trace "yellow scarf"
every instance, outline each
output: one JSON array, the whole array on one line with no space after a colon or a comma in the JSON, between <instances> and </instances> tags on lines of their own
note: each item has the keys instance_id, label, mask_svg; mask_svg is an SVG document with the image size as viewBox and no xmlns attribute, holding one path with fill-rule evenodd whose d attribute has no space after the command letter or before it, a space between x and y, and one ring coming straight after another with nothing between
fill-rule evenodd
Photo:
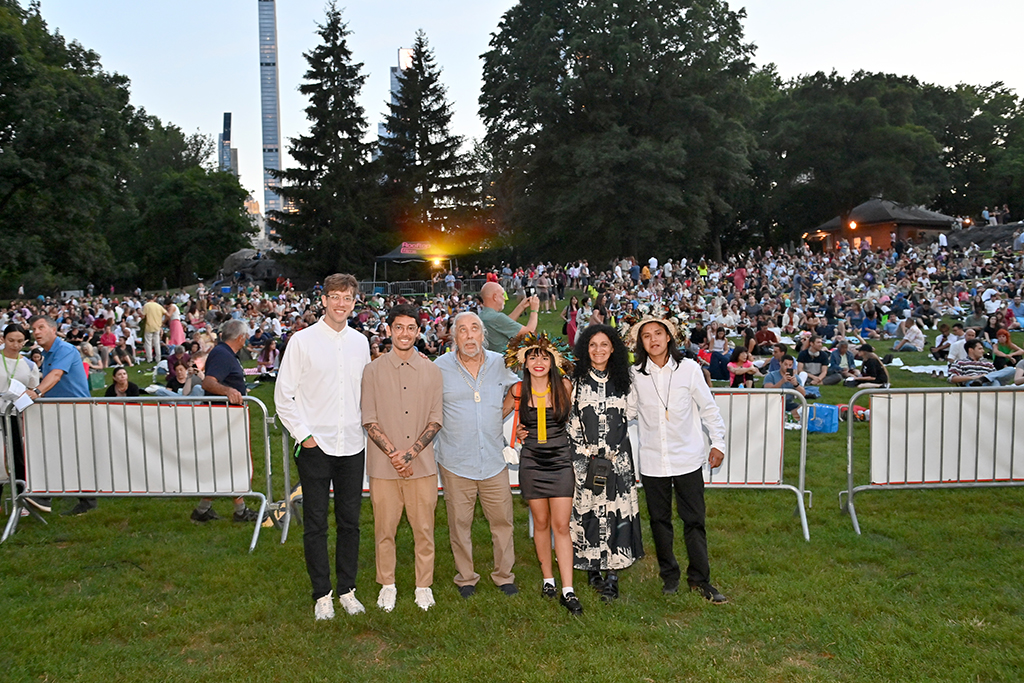
<instances>
[{"instance_id":1,"label":"yellow scarf","mask_svg":"<svg viewBox=\"0 0 1024 683\"><path fill-rule=\"evenodd\" d=\"M538 415L538 429L537 442L542 444L547 442L546 421L546 417L547 397L550 392L550 384L547 389L542 393L538 393L531 387L531 392L535 398Z\"/></svg>"}]
</instances>

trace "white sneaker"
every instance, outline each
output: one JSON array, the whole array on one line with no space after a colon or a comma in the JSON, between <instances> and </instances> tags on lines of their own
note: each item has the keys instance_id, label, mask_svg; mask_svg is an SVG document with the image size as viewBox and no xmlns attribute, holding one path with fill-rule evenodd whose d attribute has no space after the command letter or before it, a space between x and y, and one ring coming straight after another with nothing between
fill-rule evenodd
<instances>
[{"instance_id":1,"label":"white sneaker","mask_svg":"<svg viewBox=\"0 0 1024 683\"><path fill-rule=\"evenodd\" d=\"M377 601L377 606L385 612L391 612L394 608L396 603L397 589L393 584L381 587Z\"/></svg>"},{"instance_id":2,"label":"white sneaker","mask_svg":"<svg viewBox=\"0 0 1024 683\"><path fill-rule=\"evenodd\" d=\"M415 602L422 610L426 611L436 604L435 603L431 587L417 587L415 590Z\"/></svg>"},{"instance_id":3,"label":"white sneaker","mask_svg":"<svg viewBox=\"0 0 1024 683\"><path fill-rule=\"evenodd\" d=\"M314 608L315 620L329 620L334 618L335 612L333 605L333 590L317 600Z\"/></svg>"},{"instance_id":4,"label":"white sneaker","mask_svg":"<svg viewBox=\"0 0 1024 683\"><path fill-rule=\"evenodd\" d=\"M364 613L365 609L364 607L355 596L355 588L344 594L339 596L339 603L349 615L354 615Z\"/></svg>"}]
</instances>

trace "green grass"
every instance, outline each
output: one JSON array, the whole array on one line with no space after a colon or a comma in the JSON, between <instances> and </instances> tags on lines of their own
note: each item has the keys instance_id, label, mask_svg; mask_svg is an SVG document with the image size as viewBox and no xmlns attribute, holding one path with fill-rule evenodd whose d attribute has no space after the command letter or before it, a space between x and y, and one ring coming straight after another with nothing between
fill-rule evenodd
<instances>
[{"instance_id":1,"label":"green grass","mask_svg":"<svg viewBox=\"0 0 1024 683\"><path fill-rule=\"evenodd\" d=\"M436 530L435 608L424 614L413 604L412 537L406 525L398 532L398 607L389 615L375 609L373 515L368 500L363 504L358 591L368 614L314 623L299 526L282 547L277 531L265 530L254 554L246 554L250 528L224 521L197 527L188 522L191 500L107 499L96 512L77 518L48 517L48 527L26 518L15 537L0 547L1 680L8 681L408 681L1017 681L1024 666L1024 489L865 492L856 502L864 535L858 537L837 503L837 492L846 487L844 428L837 434L808 435L807 487L814 491L809 543L802 538L791 492L707 491L709 546L714 583L730 597L729 605L715 607L688 593L663 597L646 523L645 545L649 555L621 575L622 598L612 606L600 603L576 573L585 614L578 620L539 596L540 577L521 500L515 502L518 597L507 598L489 583L491 541L480 514L474 528L476 566L484 578L475 597L465 602L456 594L444 505L439 501ZM895 386L942 385L940 380L891 369ZM798 434L787 433L787 479L796 481ZM822 402L843 403L853 391L825 386ZM541 314L542 327L559 333L562 321L553 314ZM866 459L867 427L857 425L860 460ZM273 412L272 384L254 391ZM281 496L280 452L274 450L275 488ZM923 362L923 354L904 354L905 363ZM231 507L226 500L214 503L223 516ZM685 553L677 523L677 554ZM274 430L271 444L280 449L280 433ZM257 462L256 482L263 482L262 464Z\"/></svg>"}]
</instances>

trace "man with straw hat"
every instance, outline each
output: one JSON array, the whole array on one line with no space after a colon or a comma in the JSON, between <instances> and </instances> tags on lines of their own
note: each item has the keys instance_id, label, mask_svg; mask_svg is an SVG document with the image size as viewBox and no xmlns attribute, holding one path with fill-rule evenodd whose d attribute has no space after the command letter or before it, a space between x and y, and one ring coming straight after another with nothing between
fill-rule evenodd
<instances>
[{"instance_id":1,"label":"man with straw hat","mask_svg":"<svg viewBox=\"0 0 1024 683\"><path fill-rule=\"evenodd\" d=\"M697 363L685 358L677 346L681 337L676 321L651 313L625 330L628 345L635 350L636 360L633 369L633 391L630 397L637 413L639 432L639 461L664 593L671 594L678 592L681 570L673 551L672 496L674 489L678 513L684 524L684 540L688 554L687 584L715 605L728 601L711 583L706 536L703 467L706 461L713 468L720 466L724 458L724 424L718 408ZM708 432L711 443L710 453L706 450L702 428Z\"/></svg>"}]
</instances>

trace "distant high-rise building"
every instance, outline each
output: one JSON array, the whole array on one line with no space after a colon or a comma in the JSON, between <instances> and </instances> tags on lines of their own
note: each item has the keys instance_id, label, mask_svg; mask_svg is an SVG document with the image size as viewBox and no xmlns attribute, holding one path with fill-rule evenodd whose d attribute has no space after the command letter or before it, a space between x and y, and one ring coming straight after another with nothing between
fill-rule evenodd
<instances>
[{"instance_id":1,"label":"distant high-rise building","mask_svg":"<svg viewBox=\"0 0 1024 683\"><path fill-rule=\"evenodd\" d=\"M224 113L223 126L223 132L218 135L218 170L222 172L231 172L238 178L238 166L237 149L231 147L231 113Z\"/></svg>"},{"instance_id":2,"label":"distant high-rise building","mask_svg":"<svg viewBox=\"0 0 1024 683\"><path fill-rule=\"evenodd\" d=\"M390 83L391 105L397 104L400 88L399 77L404 70L412 67L413 49L409 48L399 48L398 53L398 66L394 66L390 68ZM386 123L378 123L378 138L383 139L391 136L387 129Z\"/></svg>"},{"instance_id":3,"label":"distant high-rise building","mask_svg":"<svg viewBox=\"0 0 1024 683\"><path fill-rule=\"evenodd\" d=\"M279 182L271 176L268 170L281 170L281 148L279 94L279 76L277 60L276 0L258 0L262 133L264 180L264 207L267 212L282 209L281 198L275 190Z\"/></svg>"}]
</instances>

